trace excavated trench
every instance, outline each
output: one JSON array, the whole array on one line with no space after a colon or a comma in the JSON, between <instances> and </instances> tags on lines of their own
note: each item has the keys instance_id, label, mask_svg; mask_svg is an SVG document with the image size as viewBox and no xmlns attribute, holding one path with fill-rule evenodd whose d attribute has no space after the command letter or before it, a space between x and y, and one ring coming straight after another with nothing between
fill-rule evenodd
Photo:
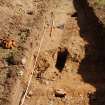
<instances>
[{"instance_id":1,"label":"excavated trench","mask_svg":"<svg viewBox=\"0 0 105 105\"><path fill-rule=\"evenodd\" d=\"M80 33L81 37L85 39L89 44L85 47L85 51L86 55L84 59L81 62L78 71L79 75L80 73L84 81L92 85L96 88L96 92L91 94L89 94L89 100L90 98L89 105L101 105L105 104L105 95L103 94L105 91L105 86L104 81L105 81L104 77L105 73L105 65L104 67L105 59L105 29L104 25L96 15L93 8L91 7L90 6L88 0L79 0L81 1L74 0L74 5L76 9L77 13L77 18L78 24L80 28Z\"/></svg>"},{"instance_id":2,"label":"excavated trench","mask_svg":"<svg viewBox=\"0 0 105 105\"><path fill-rule=\"evenodd\" d=\"M4 90L2 96L0 99L0 105L21 105L21 100L24 94L30 75L32 75L32 71L34 70L33 77L25 100L24 105L78 105L104 105L105 102L103 96L105 91L104 86L105 88L104 79L105 81L104 74L104 67L105 37L104 38L105 30L103 25L100 21L95 14L93 9L89 5L88 0L61 0L59 3L59 0L49 0L51 1L42 0L40 5L40 0L34 2L35 8L37 4L39 9L34 12L30 11L28 13L29 17L25 20L30 23L25 23L29 25L30 32L28 37L24 39L23 36L28 33L22 31L22 41L24 40L26 44L19 43L22 47L19 53L17 54L18 62L14 63L14 59L12 57L12 64L9 57L9 67L5 68L5 77L4 75L5 81ZM58 98L54 96L54 90L59 88L63 88L66 92L66 98ZM43 34L45 35L41 49L36 66L34 69L35 62L38 52L39 45ZM31 17L35 12L36 15L31 18ZM16 25L20 30L20 26ZM18 65L17 63L21 61ZM21 33L18 34L21 36ZM52 15L53 12L53 17ZM24 17L27 15L23 16Z\"/></svg>"}]
</instances>

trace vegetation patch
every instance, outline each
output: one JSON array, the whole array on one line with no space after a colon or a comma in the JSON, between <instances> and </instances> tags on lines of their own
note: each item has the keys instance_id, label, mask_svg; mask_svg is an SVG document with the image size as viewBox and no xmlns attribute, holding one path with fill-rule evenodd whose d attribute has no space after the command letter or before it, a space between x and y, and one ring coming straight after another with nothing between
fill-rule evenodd
<instances>
[{"instance_id":1,"label":"vegetation patch","mask_svg":"<svg viewBox=\"0 0 105 105\"><path fill-rule=\"evenodd\" d=\"M96 4L99 5L104 5L105 7L105 0L96 0Z\"/></svg>"}]
</instances>

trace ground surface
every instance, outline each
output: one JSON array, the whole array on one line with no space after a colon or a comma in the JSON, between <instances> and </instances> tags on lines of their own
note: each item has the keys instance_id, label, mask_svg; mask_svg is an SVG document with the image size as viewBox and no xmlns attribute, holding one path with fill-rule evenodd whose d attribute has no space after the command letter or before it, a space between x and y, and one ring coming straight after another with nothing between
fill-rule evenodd
<instances>
[{"instance_id":1,"label":"ground surface","mask_svg":"<svg viewBox=\"0 0 105 105\"><path fill-rule=\"evenodd\" d=\"M105 25L104 5L98 5L95 0L48 0L3 0L5 1L0 0L0 38L8 36L13 39L14 39L16 43L16 47L12 49L4 49L1 45L0 50L0 105L20 105L21 100L27 86L27 83L32 73L31 73L34 69L34 74L29 88L28 93L25 99L24 105L105 105L105 74L104 70L105 46L105 34L104 23ZM62 89L66 92L66 96L62 98L55 96L55 89ZM40 44L41 39L44 34L44 37L39 56L35 68L34 66Z\"/></svg>"}]
</instances>

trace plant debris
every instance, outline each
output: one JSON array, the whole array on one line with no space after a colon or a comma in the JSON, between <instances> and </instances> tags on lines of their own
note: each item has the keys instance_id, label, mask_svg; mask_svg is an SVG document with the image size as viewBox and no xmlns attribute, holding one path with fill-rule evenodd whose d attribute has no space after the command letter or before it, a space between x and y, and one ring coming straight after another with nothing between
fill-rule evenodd
<instances>
[{"instance_id":1,"label":"plant debris","mask_svg":"<svg viewBox=\"0 0 105 105\"><path fill-rule=\"evenodd\" d=\"M16 43L15 40L12 39L8 37L4 37L0 39L0 44L3 48L8 49L14 49L12 48L16 47Z\"/></svg>"}]
</instances>

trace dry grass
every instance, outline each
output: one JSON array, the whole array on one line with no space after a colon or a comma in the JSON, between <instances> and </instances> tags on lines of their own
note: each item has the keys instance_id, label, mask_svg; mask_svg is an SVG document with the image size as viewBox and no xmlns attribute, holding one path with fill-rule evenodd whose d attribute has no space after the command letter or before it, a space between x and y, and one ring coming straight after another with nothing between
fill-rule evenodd
<instances>
[{"instance_id":1,"label":"dry grass","mask_svg":"<svg viewBox=\"0 0 105 105\"><path fill-rule=\"evenodd\" d=\"M105 0L96 0L96 3L100 5L105 5Z\"/></svg>"}]
</instances>

